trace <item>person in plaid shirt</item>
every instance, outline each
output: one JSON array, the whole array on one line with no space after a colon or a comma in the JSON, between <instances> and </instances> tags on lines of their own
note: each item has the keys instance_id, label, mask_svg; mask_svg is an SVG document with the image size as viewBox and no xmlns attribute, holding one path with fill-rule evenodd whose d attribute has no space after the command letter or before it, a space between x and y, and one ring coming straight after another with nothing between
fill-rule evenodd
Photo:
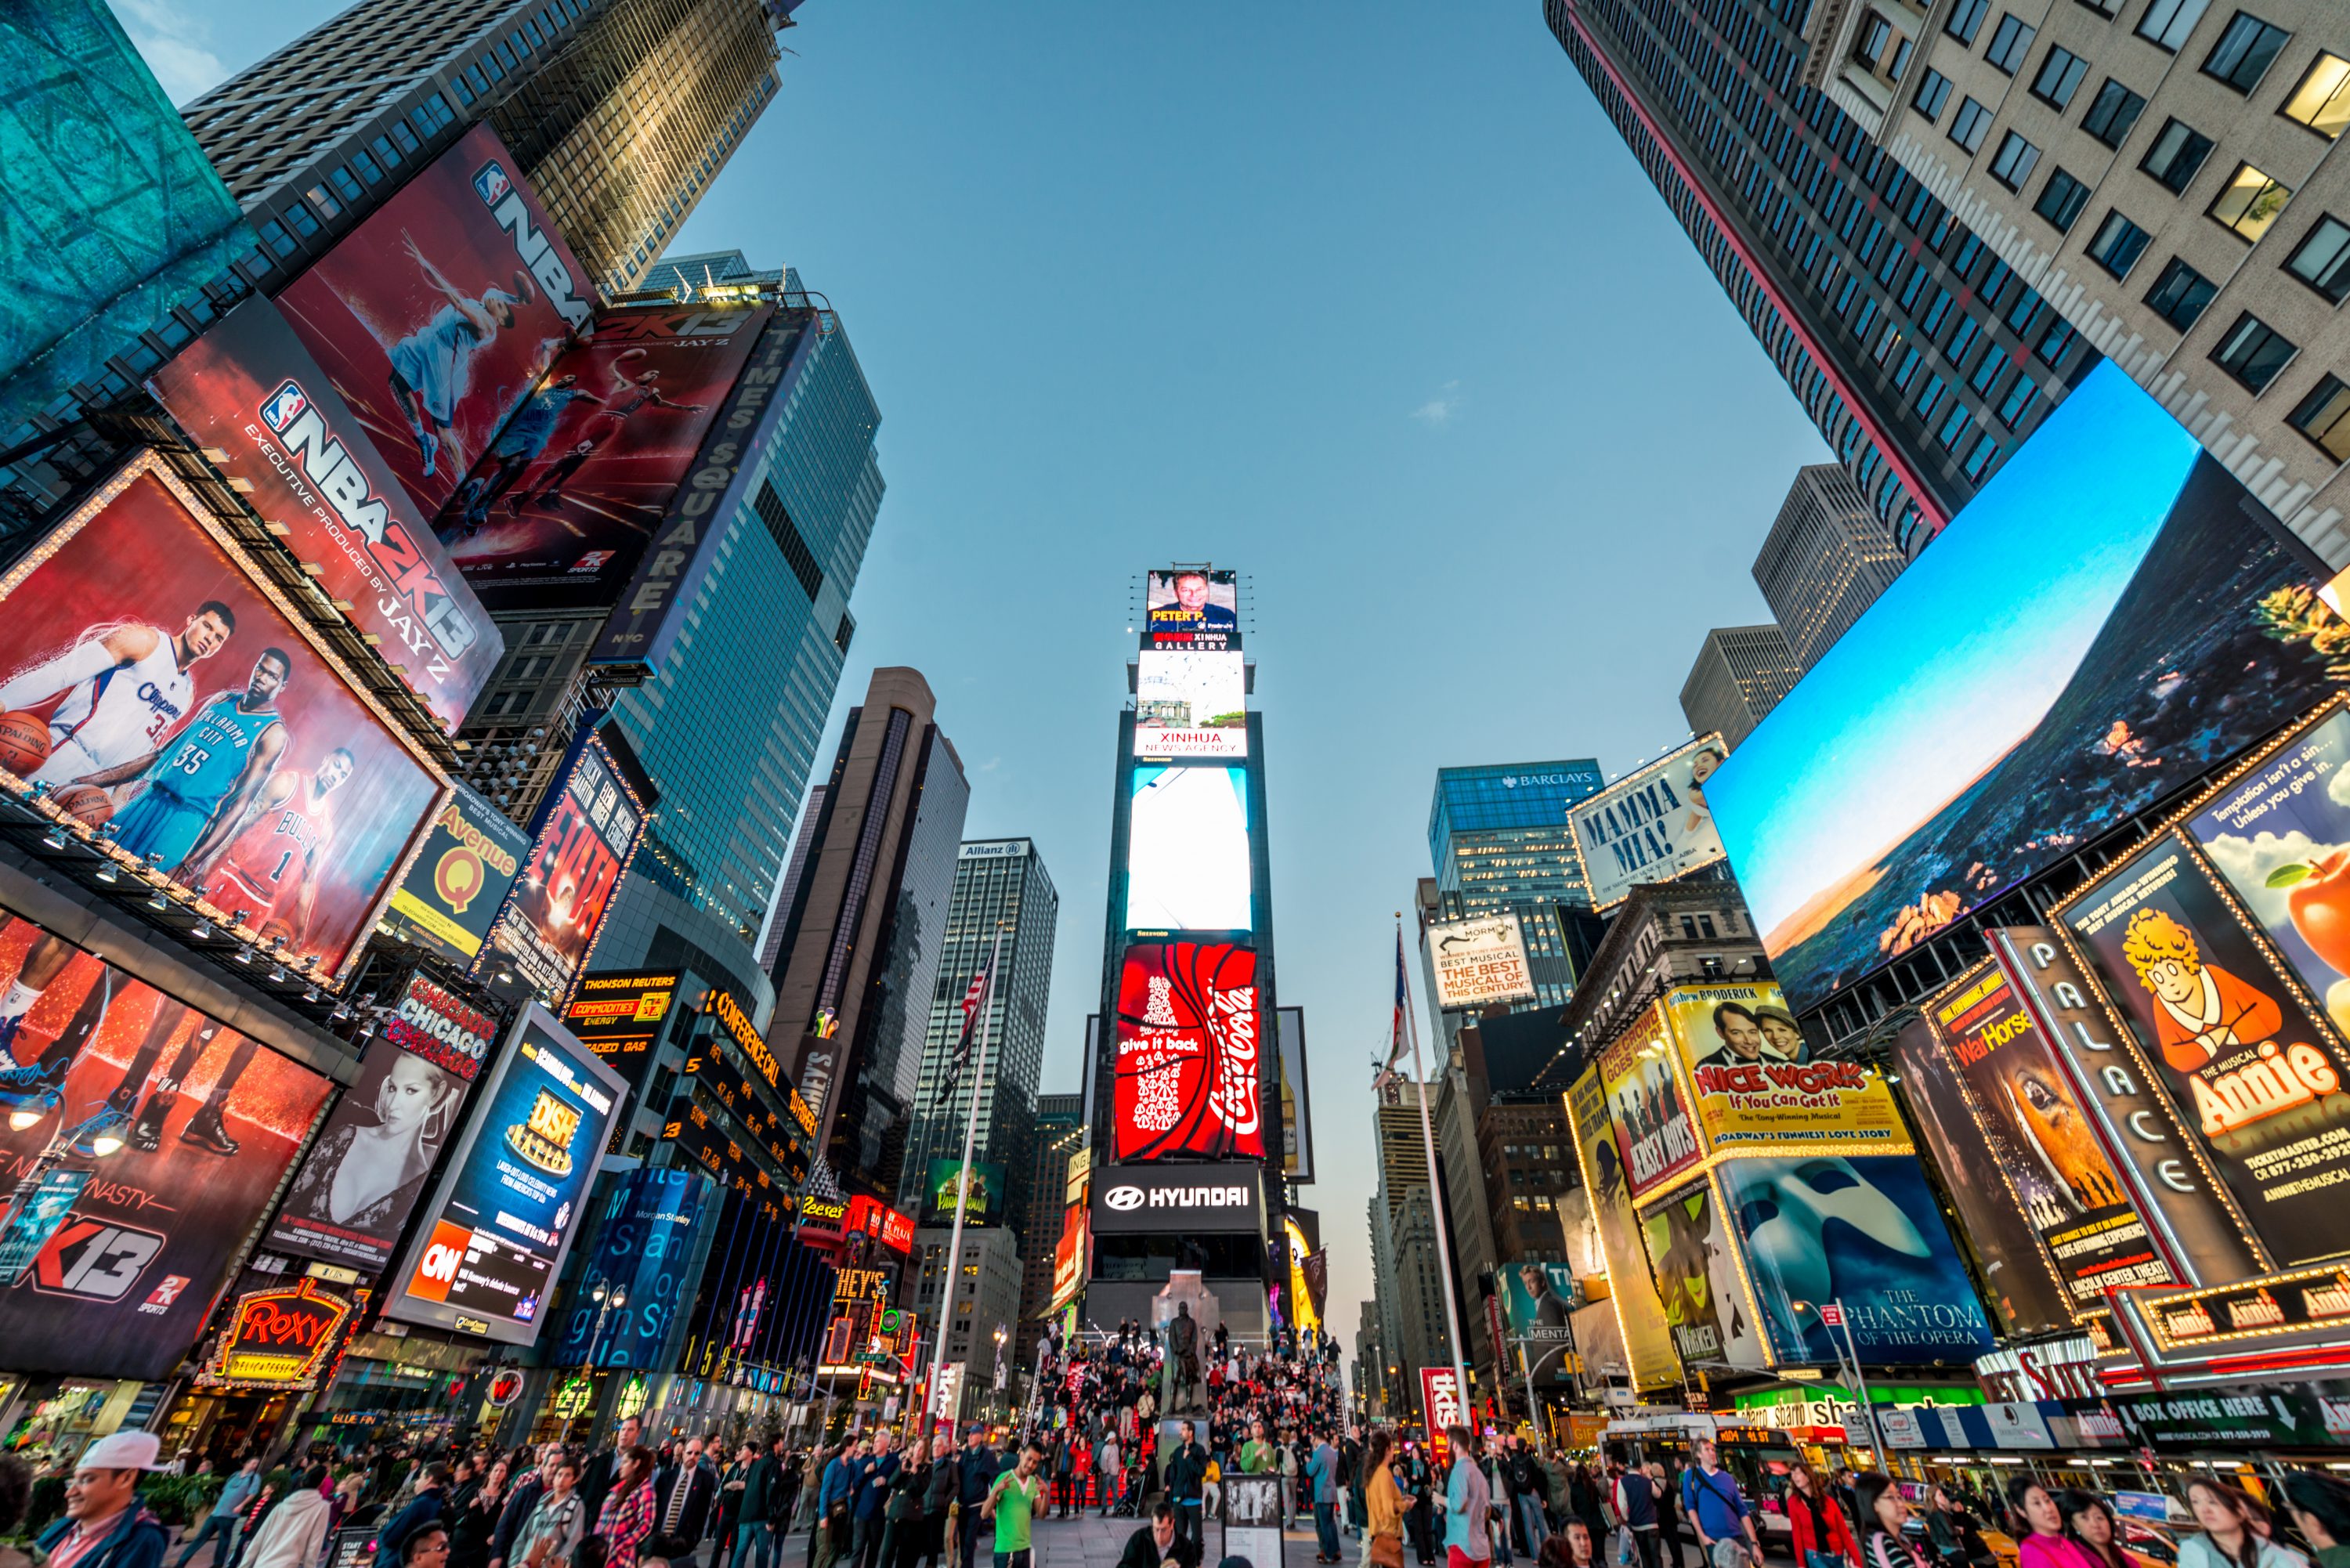
<instances>
[{"instance_id":1,"label":"person in plaid shirt","mask_svg":"<svg viewBox=\"0 0 2350 1568\"><path fill-rule=\"evenodd\" d=\"M651 1534L656 1521L656 1502L652 1485L653 1459L649 1450L640 1445L625 1449L621 1457L619 1472L599 1511L595 1532L608 1542L609 1568L635 1568L644 1541Z\"/></svg>"}]
</instances>

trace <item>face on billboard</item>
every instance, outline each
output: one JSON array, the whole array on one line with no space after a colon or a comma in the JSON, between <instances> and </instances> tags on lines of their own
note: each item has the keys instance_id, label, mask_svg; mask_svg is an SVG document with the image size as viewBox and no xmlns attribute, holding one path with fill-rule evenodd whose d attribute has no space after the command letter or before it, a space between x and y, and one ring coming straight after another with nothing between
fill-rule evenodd
<instances>
[{"instance_id":1,"label":"face on billboard","mask_svg":"<svg viewBox=\"0 0 2350 1568\"><path fill-rule=\"evenodd\" d=\"M492 1069L456 1155L399 1270L383 1310L386 1316L451 1328L510 1344L533 1344L539 1334L539 1314L576 1231L615 1116L626 1096L624 1085L543 1009L526 1005Z\"/></svg>"},{"instance_id":2,"label":"face on billboard","mask_svg":"<svg viewBox=\"0 0 2350 1568\"><path fill-rule=\"evenodd\" d=\"M1759 1326L1753 1321L1722 1221L1722 1207L1710 1181L1701 1180L1644 1211L1639 1221L1651 1272L1676 1348L1685 1365L1727 1364L1733 1366L1760 1368L1765 1361Z\"/></svg>"},{"instance_id":3,"label":"face on billboard","mask_svg":"<svg viewBox=\"0 0 2350 1568\"><path fill-rule=\"evenodd\" d=\"M1126 925L1128 929L1249 930L1254 928L1246 775L1240 768L1196 766L1133 769Z\"/></svg>"},{"instance_id":4,"label":"face on billboard","mask_svg":"<svg viewBox=\"0 0 2350 1568\"><path fill-rule=\"evenodd\" d=\"M2259 522L2257 503L2116 366L2100 365L1721 767L1706 794L1781 981L1809 1006L2256 742L2334 689L2310 637L2332 614L2296 590L2311 575Z\"/></svg>"},{"instance_id":5,"label":"face on billboard","mask_svg":"<svg viewBox=\"0 0 2350 1568\"><path fill-rule=\"evenodd\" d=\"M1119 1161L1178 1155L1263 1157L1261 1020L1254 951L1244 947L1220 943L1168 942L1138 945L1126 950L1120 977L1113 1117Z\"/></svg>"},{"instance_id":6,"label":"face on billboard","mask_svg":"<svg viewBox=\"0 0 2350 1568\"><path fill-rule=\"evenodd\" d=\"M334 1085L17 916L0 928L0 988L21 983L35 993L30 1006L5 1024L6 1048L19 1064L40 1067L50 1085L0 1117L0 1152L16 1172L27 1171L61 1133L67 1147L56 1171L84 1177L33 1233L15 1236L0 1303L10 1361L23 1367L68 1369L88 1376L163 1379L196 1338L244 1240L259 1218ZM36 1118L20 1131L7 1125L13 1115Z\"/></svg>"},{"instance_id":7,"label":"face on billboard","mask_svg":"<svg viewBox=\"0 0 2350 1568\"><path fill-rule=\"evenodd\" d=\"M437 527L470 583L499 610L611 603L632 574L774 311L761 305L752 308L628 311L599 317L593 340L566 351L532 389L513 418L478 458L438 519Z\"/></svg>"},{"instance_id":8,"label":"face on billboard","mask_svg":"<svg viewBox=\"0 0 2350 1568\"><path fill-rule=\"evenodd\" d=\"M591 329L593 289L494 130L477 125L278 295L276 303L425 516L439 514L464 473L536 384L559 350Z\"/></svg>"},{"instance_id":9,"label":"face on billboard","mask_svg":"<svg viewBox=\"0 0 2350 1568\"><path fill-rule=\"evenodd\" d=\"M1599 1069L1617 1143L1632 1195L1637 1200L1659 1190L1698 1164L1703 1154L1678 1078L1669 1037L1650 1012L1639 1029L1600 1054Z\"/></svg>"},{"instance_id":10,"label":"face on billboard","mask_svg":"<svg viewBox=\"0 0 2350 1568\"><path fill-rule=\"evenodd\" d=\"M1242 757L1247 753L1246 678L1242 653L1146 649L1139 654L1134 753L1139 757Z\"/></svg>"},{"instance_id":11,"label":"face on billboard","mask_svg":"<svg viewBox=\"0 0 2350 1568\"><path fill-rule=\"evenodd\" d=\"M1557 1386L1571 1384L1575 1346L1571 1326L1575 1309L1575 1282L1568 1265L1523 1259L1501 1270L1511 1334L1534 1341L1523 1346L1529 1373L1539 1386Z\"/></svg>"},{"instance_id":12,"label":"face on billboard","mask_svg":"<svg viewBox=\"0 0 2350 1568\"><path fill-rule=\"evenodd\" d=\"M280 606L199 521L190 501L140 458L0 583L0 709L22 717L0 754L0 767L31 785L45 785L62 812L110 831L114 844L199 895L224 924L240 915L254 936L284 940L284 961L338 977L391 877L436 805L443 787Z\"/></svg>"},{"instance_id":13,"label":"face on billboard","mask_svg":"<svg viewBox=\"0 0 2350 1568\"><path fill-rule=\"evenodd\" d=\"M511 963L525 983L550 1004L565 998L592 949L606 909L629 861L643 818L641 803L613 765L608 753L591 733L576 743L560 788L545 806L525 868L494 925L480 969L494 956Z\"/></svg>"},{"instance_id":14,"label":"face on billboard","mask_svg":"<svg viewBox=\"0 0 2350 1568\"><path fill-rule=\"evenodd\" d=\"M1833 1363L1834 1350L1816 1308L1839 1301L1863 1364L1963 1363L1993 1348L1993 1336L1918 1163L1908 1156L1738 1159L1722 1163L1717 1173L1733 1213L1765 1331L1778 1361Z\"/></svg>"},{"instance_id":15,"label":"face on billboard","mask_svg":"<svg viewBox=\"0 0 2350 1568\"><path fill-rule=\"evenodd\" d=\"M1777 985L1766 983L1675 987L1662 1003L1695 1094L1700 1133L1709 1152L1719 1153L1786 1146L1849 1147L1856 1145L1906 1152L1910 1146L1880 1074L1858 1061L1814 1061Z\"/></svg>"},{"instance_id":16,"label":"face on billboard","mask_svg":"<svg viewBox=\"0 0 2350 1568\"><path fill-rule=\"evenodd\" d=\"M1143 648L1238 649L1241 645L1238 627L1236 575L1229 570L1150 570L1146 578L1146 621L1140 643Z\"/></svg>"},{"instance_id":17,"label":"face on billboard","mask_svg":"<svg viewBox=\"0 0 2350 1568\"><path fill-rule=\"evenodd\" d=\"M2062 919L2168 1093L2189 1137L2195 1138L2278 1265L2289 1266L2341 1251L2340 1196L2333 1187L2350 1174L2350 1055L2308 1010L2177 837L2166 835L2108 871L2064 909Z\"/></svg>"},{"instance_id":18,"label":"face on billboard","mask_svg":"<svg viewBox=\"0 0 2350 1568\"><path fill-rule=\"evenodd\" d=\"M1568 821L1585 868L1594 907L1605 910L1626 897L1635 884L1668 881L1723 858L1724 851L1704 794L1706 784L1727 754L1718 739L1709 735L1633 774L1568 810Z\"/></svg>"},{"instance_id":19,"label":"face on billboard","mask_svg":"<svg viewBox=\"0 0 2350 1568\"><path fill-rule=\"evenodd\" d=\"M967 1168L959 1160L935 1159L929 1162L922 1194L920 1223L924 1226L952 1225L959 1206L965 1227L1001 1225L1004 1220L1005 1168L999 1164L974 1162Z\"/></svg>"},{"instance_id":20,"label":"face on billboard","mask_svg":"<svg viewBox=\"0 0 2350 1568\"><path fill-rule=\"evenodd\" d=\"M519 873L531 844L528 835L468 786L457 783L435 818L432 828L385 910L383 921L400 939L463 963L476 958L492 922Z\"/></svg>"}]
</instances>

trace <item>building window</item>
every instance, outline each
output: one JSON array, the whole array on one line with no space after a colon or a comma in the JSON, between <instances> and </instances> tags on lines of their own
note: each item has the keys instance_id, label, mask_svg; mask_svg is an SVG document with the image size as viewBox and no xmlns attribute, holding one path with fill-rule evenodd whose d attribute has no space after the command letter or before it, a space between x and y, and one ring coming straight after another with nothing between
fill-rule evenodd
<instances>
[{"instance_id":1,"label":"building window","mask_svg":"<svg viewBox=\"0 0 2350 1568\"><path fill-rule=\"evenodd\" d=\"M258 232L261 238L272 253L281 258L290 256L296 248L296 243L281 223L272 219L264 222L259 227Z\"/></svg>"},{"instance_id":2,"label":"building window","mask_svg":"<svg viewBox=\"0 0 2350 1568\"><path fill-rule=\"evenodd\" d=\"M2350 295L2350 226L2328 213L2322 218L2285 264L2287 270L2338 306Z\"/></svg>"},{"instance_id":3,"label":"building window","mask_svg":"<svg viewBox=\"0 0 2350 1568\"><path fill-rule=\"evenodd\" d=\"M2139 167L2173 193L2184 193L2212 148L2213 141L2174 118L2165 122Z\"/></svg>"},{"instance_id":4,"label":"building window","mask_svg":"<svg viewBox=\"0 0 2350 1568\"><path fill-rule=\"evenodd\" d=\"M1991 175L2012 191L2019 191L2036 163L2040 150L2011 130L2005 133L1991 165Z\"/></svg>"},{"instance_id":5,"label":"building window","mask_svg":"<svg viewBox=\"0 0 2350 1568\"><path fill-rule=\"evenodd\" d=\"M2250 94L2292 35L2248 13L2237 12L2203 63L2202 72L2230 85L2241 93Z\"/></svg>"},{"instance_id":6,"label":"building window","mask_svg":"<svg viewBox=\"0 0 2350 1568\"><path fill-rule=\"evenodd\" d=\"M2033 93L2060 110L2067 108L2086 71L2085 61L2059 46L2052 45L2031 88Z\"/></svg>"},{"instance_id":7,"label":"building window","mask_svg":"<svg viewBox=\"0 0 2350 1568\"><path fill-rule=\"evenodd\" d=\"M390 128L390 133L393 140L404 154L414 155L419 150L420 144L415 134L403 123L396 121Z\"/></svg>"},{"instance_id":8,"label":"building window","mask_svg":"<svg viewBox=\"0 0 2350 1568\"><path fill-rule=\"evenodd\" d=\"M1892 25L1877 12L1871 11L1865 19L1858 32L1855 50L1856 57L1874 70L1893 36Z\"/></svg>"},{"instance_id":9,"label":"building window","mask_svg":"<svg viewBox=\"0 0 2350 1568\"><path fill-rule=\"evenodd\" d=\"M1971 153L1979 149L1992 118L1991 113L1970 96L1962 99L1948 138Z\"/></svg>"},{"instance_id":10,"label":"building window","mask_svg":"<svg viewBox=\"0 0 2350 1568\"><path fill-rule=\"evenodd\" d=\"M2056 226L2056 233L2066 233L2089 200L2089 188L2061 170L2049 170L2049 182L2040 188L2040 200L2033 203L2033 211Z\"/></svg>"},{"instance_id":11,"label":"building window","mask_svg":"<svg viewBox=\"0 0 2350 1568\"><path fill-rule=\"evenodd\" d=\"M1945 24L1945 32L1965 44L1971 45L1988 11L1989 0L1957 0Z\"/></svg>"},{"instance_id":12,"label":"building window","mask_svg":"<svg viewBox=\"0 0 2350 1568\"><path fill-rule=\"evenodd\" d=\"M2116 209L2110 212L2087 247L2089 256L2117 278L2126 278L2147 244L2149 235Z\"/></svg>"},{"instance_id":13,"label":"building window","mask_svg":"<svg viewBox=\"0 0 2350 1568\"><path fill-rule=\"evenodd\" d=\"M2019 376L2010 389L1999 411L1999 419L2011 429L2018 428L2031 408L2036 390L2035 381L2028 376Z\"/></svg>"},{"instance_id":14,"label":"building window","mask_svg":"<svg viewBox=\"0 0 2350 1568\"><path fill-rule=\"evenodd\" d=\"M330 220L338 216L341 211L341 205L323 184L315 185L306 193L309 202L316 206L323 216Z\"/></svg>"},{"instance_id":15,"label":"building window","mask_svg":"<svg viewBox=\"0 0 2350 1568\"><path fill-rule=\"evenodd\" d=\"M2243 312L2210 357L2256 395L2262 391L2297 352L2297 348L2251 314Z\"/></svg>"},{"instance_id":16,"label":"building window","mask_svg":"<svg viewBox=\"0 0 2350 1568\"><path fill-rule=\"evenodd\" d=\"M2136 30L2138 36L2168 52L2176 52L2184 43L2208 7L2209 0L2152 0Z\"/></svg>"},{"instance_id":17,"label":"building window","mask_svg":"<svg viewBox=\"0 0 2350 1568\"><path fill-rule=\"evenodd\" d=\"M2145 300L2160 317L2183 332L2190 327L2217 292L2214 285L2182 260L2175 257L2166 266Z\"/></svg>"},{"instance_id":18,"label":"building window","mask_svg":"<svg viewBox=\"0 0 2350 1568\"><path fill-rule=\"evenodd\" d=\"M2350 461L2350 386L2331 373L2323 377L2312 391L2289 416L2290 424L2338 462Z\"/></svg>"},{"instance_id":19,"label":"building window","mask_svg":"<svg viewBox=\"0 0 2350 1568\"><path fill-rule=\"evenodd\" d=\"M2108 147L2118 148L2133 128L2146 105L2146 99L2112 78L2102 85L2083 120L2083 130Z\"/></svg>"},{"instance_id":20,"label":"building window","mask_svg":"<svg viewBox=\"0 0 2350 1568\"><path fill-rule=\"evenodd\" d=\"M2012 76L2021 67L2036 34L2036 29L2010 14L2003 16L1995 30L1993 38L1986 52L1987 62L2006 75Z\"/></svg>"},{"instance_id":21,"label":"building window","mask_svg":"<svg viewBox=\"0 0 2350 1568\"><path fill-rule=\"evenodd\" d=\"M2240 165L2209 210L2211 217L2247 241L2257 243L2268 231L2291 198L2292 191L2248 163Z\"/></svg>"},{"instance_id":22,"label":"building window","mask_svg":"<svg viewBox=\"0 0 2350 1568\"><path fill-rule=\"evenodd\" d=\"M2282 109L2283 115L2331 140L2338 138L2350 123L2350 62L2323 51Z\"/></svg>"}]
</instances>

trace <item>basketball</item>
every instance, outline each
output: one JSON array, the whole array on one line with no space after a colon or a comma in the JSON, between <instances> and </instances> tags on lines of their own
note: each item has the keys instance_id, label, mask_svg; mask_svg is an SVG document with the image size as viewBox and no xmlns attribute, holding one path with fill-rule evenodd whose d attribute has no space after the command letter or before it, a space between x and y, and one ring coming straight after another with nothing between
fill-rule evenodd
<instances>
[{"instance_id":1,"label":"basketball","mask_svg":"<svg viewBox=\"0 0 2350 1568\"><path fill-rule=\"evenodd\" d=\"M0 767L23 778L38 767L49 755L50 748L47 725L43 719L21 711L0 714Z\"/></svg>"},{"instance_id":2,"label":"basketball","mask_svg":"<svg viewBox=\"0 0 2350 1568\"><path fill-rule=\"evenodd\" d=\"M112 800L103 789L88 784L73 784L54 792L50 798L60 810L94 827L103 824L111 816L114 808Z\"/></svg>"}]
</instances>

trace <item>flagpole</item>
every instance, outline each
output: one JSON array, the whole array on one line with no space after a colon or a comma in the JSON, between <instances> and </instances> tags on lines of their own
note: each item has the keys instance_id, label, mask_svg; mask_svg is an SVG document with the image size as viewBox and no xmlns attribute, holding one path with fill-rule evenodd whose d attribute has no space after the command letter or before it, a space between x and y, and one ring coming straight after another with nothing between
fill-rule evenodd
<instances>
[{"instance_id":1,"label":"flagpole","mask_svg":"<svg viewBox=\"0 0 2350 1568\"><path fill-rule=\"evenodd\" d=\"M995 931L987 969L988 983L980 999L977 1052L970 1078L971 1102L957 1185L955 1210L941 1305L931 1378L925 1394L925 1406L933 1405L941 1380L947 1349L948 1328L952 1318L970 1173L974 1151L978 1106L988 1044L987 1016L991 1010L1003 926L1000 921ZM922 1431L926 1436L934 1432L935 1412L926 1412ZM951 1423L957 1419L951 1411L946 1415Z\"/></svg>"},{"instance_id":2,"label":"flagpole","mask_svg":"<svg viewBox=\"0 0 2350 1568\"><path fill-rule=\"evenodd\" d=\"M1470 1405L1461 1331L1452 1289L1458 1274L1449 1237L1443 1196L1439 1180L1439 1162L1428 1100L1427 1085L1417 1028L1416 1008L1411 1003L1407 966L1403 966L1400 912L1397 912L1398 963L1405 997L1405 1023L1411 1043L1414 1075L1418 1081L1419 1115L1430 1176L1430 1202L1445 1287L1440 1293L1443 1298L1456 1378L1456 1395L1464 1412ZM1438 1435L1430 1430L1428 1438L1433 1444Z\"/></svg>"}]
</instances>

